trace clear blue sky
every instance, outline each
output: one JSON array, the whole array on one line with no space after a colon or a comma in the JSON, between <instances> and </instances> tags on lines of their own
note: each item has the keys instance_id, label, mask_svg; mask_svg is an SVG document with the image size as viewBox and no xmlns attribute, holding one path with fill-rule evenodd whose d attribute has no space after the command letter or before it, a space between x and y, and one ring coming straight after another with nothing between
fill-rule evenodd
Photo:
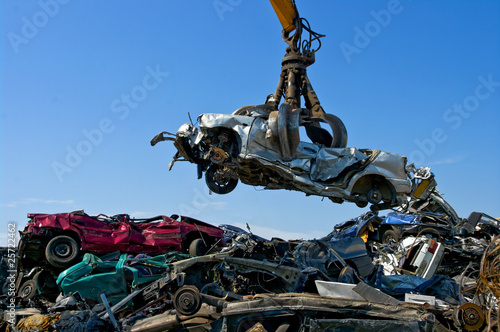
<instances>
[{"instance_id":1,"label":"clear blue sky","mask_svg":"<svg viewBox=\"0 0 500 332\"><path fill-rule=\"evenodd\" d=\"M182 213L215 224L250 224L256 233L266 237L309 238L325 235L338 223L365 212L351 203L336 204L297 192L266 191L241 184L229 195L209 195L204 180L196 180L196 165L178 162L170 173L167 168L175 149L169 142L150 147L149 140L160 131L174 132L189 118L206 112L229 113L243 105L263 103L267 95L275 91L286 44L281 40L281 26L268 0L155 1L105 0L100 1L64 0L19 1L3 0L1 4L1 190L0 245L6 245L7 223L13 221L22 230L30 212L55 213L83 209L90 214L130 213L138 217ZM315 31L327 35L308 74L325 110L338 116L345 122L349 135L348 147L374 148L407 156L419 166L431 166L441 192L463 218L474 210L500 217L500 156L500 1L314 1L296 0L301 16L307 18Z\"/></svg>"}]
</instances>

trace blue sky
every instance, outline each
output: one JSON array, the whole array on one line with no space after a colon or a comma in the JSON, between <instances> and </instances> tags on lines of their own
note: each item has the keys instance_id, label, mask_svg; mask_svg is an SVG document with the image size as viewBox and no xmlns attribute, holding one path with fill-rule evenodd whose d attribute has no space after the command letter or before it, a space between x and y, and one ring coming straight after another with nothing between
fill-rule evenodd
<instances>
[{"instance_id":1,"label":"blue sky","mask_svg":"<svg viewBox=\"0 0 500 332\"><path fill-rule=\"evenodd\" d=\"M327 234L335 224L366 212L351 203L337 204L298 192L264 190L241 184L229 195L209 195L204 180L196 180L196 165L178 162L170 172L166 169L176 149L169 142L150 147L149 140L160 131L175 132L179 126L202 113L230 113L243 105L263 103L267 95L275 91L286 44L281 40L281 26L269 1L233 0L181 1L139 0L48 0L32 1L2 0L1 5L1 188L0 245L7 245L7 222L15 222L21 230L27 221L26 214L31 212L54 213L83 209L90 214L128 213L140 217L181 213L215 224L251 225L254 232L266 237L311 238ZM296 0L300 15L307 18L314 30L326 36L308 75L325 110L338 116L345 122L349 135L348 147L374 148L407 156L419 166L431 166L438 182L438 189L463 218L473 211L482 211L496 217L500 215L499 135L500 111L500 1L314 1Z\"/></svg>"}]
</instances>

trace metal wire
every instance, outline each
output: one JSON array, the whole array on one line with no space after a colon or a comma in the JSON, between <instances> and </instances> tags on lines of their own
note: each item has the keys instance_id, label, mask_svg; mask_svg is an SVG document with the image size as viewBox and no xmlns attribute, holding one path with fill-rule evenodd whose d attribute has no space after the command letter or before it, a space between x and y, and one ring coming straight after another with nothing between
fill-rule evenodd
<instances>
[{"instance_id":1,"label":"metal wire","mask_svg":"<svg viewBox=\"0 0 500 332\"><path fill-rule=\"evenodd\" d=\"M484 311L487 325L486 331L498 331L500 313L498 304L500 300L500 236L496 236L487 247L483 255L480 267L479 277L477 283L476 298L483 310Z\"/></svg>"}]
</instances>

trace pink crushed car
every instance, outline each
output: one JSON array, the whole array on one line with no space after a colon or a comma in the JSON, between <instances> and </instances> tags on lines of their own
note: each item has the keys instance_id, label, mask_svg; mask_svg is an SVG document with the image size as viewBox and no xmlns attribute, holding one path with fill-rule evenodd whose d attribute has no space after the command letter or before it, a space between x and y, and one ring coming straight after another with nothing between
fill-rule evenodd
<instances>
[{"instance_id":1,"label":"pink crushed car","mask_svg":"<svg viewBox=\"0 0 500 332\"><path fill-rule=\"evenodd\" d=\"M116 251L133 254L156 254L172 251L188 253L195 255L203 255L212 246L221 242L223 235L223 230L204 222L188 217L174 215L170 217L164 216L159 216L147 219L132 219L126 214L121 214L110 217L104 215L90 216L81 211L77 211L69 213L45 214L28 213L29 221L21 235L20 247L20 254L24 267L33 266L39 266L44 257L48 263L56 267L67 267L76 262L81 252L89 252L100 254Z\"/></svg>"}]
</instances>

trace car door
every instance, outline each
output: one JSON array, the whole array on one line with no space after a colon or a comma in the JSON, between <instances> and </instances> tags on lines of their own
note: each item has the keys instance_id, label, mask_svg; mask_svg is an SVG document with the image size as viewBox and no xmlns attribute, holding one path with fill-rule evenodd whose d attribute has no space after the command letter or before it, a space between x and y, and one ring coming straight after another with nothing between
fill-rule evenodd
<instances>
[{"instance_id":1,"label":"car door","mask_svg":"<svg viewBox=\"0 0 500 332\"><path fill-rule=\"evenodd\" d=\"M164 215L160 220L139 224L142 229L142 242L145 247L153 246L163 250L171 250L180 251L181 249L182 236L179 222Z\"/></svg>"}]
</instances>

